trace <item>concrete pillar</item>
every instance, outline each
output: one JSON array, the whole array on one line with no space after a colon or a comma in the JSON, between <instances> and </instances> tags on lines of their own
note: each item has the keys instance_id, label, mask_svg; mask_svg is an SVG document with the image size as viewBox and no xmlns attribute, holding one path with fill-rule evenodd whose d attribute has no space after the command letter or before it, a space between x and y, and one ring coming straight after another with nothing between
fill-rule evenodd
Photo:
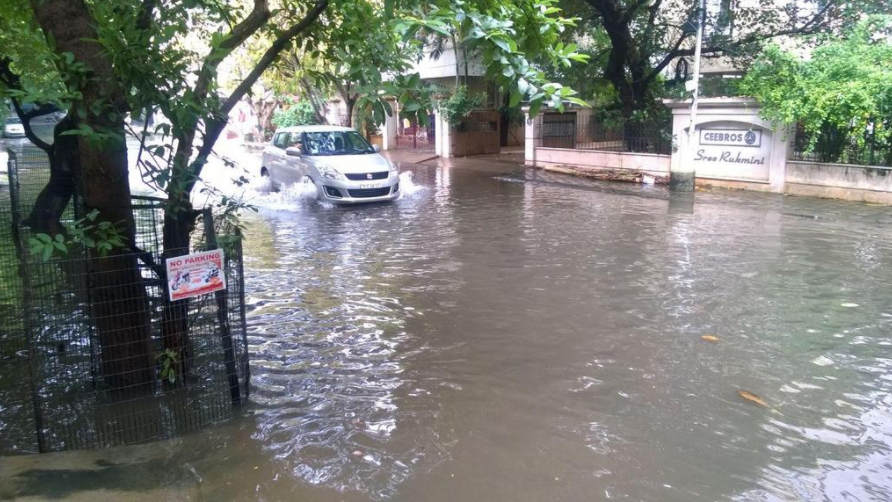
<instances>
[{"instance_id":1,"label":"concrete pillar","mask_svg":"<svg viewBox=\"0 0 892 502\"><path fill-rule=\"evenodd\" d=\"M525 137L525 150L524 159L527 166L536 167L536 162L535 149L539 142L537 135L540 131L536 126L537 121L542 120L538 117L531 119L529 106L526 106L521 109L524 115Z\"/></svg>"},{"instance_id":2,"label":"concrete pillar","mask_svg":"<svg viewBox=\"0 0 892 502\"><path fill-rule=\"evenodd\" d=\"M442 157L442 141L443 135L442 130L442 113L439 108L436 108L434 112L434 121L435 143L435 154Z\"/></svg>"},{"instance_id":3,"label":"concrete pillar","mask_svg":"<svg viewBox=\"0 0 892 502\"><path fill-rule=\"evenodd\" d=\"M694 190L695 184L695 169L693 159L693 145L690 144L690 122L684 123L685 119L689 120L690 116L675 115L673 122L673 139L678 145L678 151L673 153L670 163L670 174L669 185L670 189L682 192L690 192Z\"/></svg>"},{"instance_id":4,"label":"concrete pillar","mask_svg":"<svg viewBox=\"0 0 892 502\"><path fill-rule=\"evenodd\" d=\"M783 128L774 131L772 137L772 145L769 169L769 179L770 191L777 193L783 193L785 190L786 172L787 160L792 156L795 137L795 129Z\"/></svg>"},{"instance_id":5,"label":"concrete pillar","mask_svg":"<svg viewBox=\"0 0 892 502\"><path fill-rule=\"evenodd\" d=\"M389 150L395 150L397 146L397 126L399 118L396 106L396 101L392 99L387 99L392 111L392 114L386 116L385 121L382 127L382 149L386 151Z\"/></svg>"},{"instance_id":6,"label":"concrete pillar","mask_svg":"<svg viewBox=\"0 0 892 502\"><path fill-rule=\"evenodd\" d=\"M436 114L437 125L436 128L436 143L439 147L438 155L442 158L449 158L453 157L452 138L452 127L446 119L445 115L438 110Z\"/></svg>"}]
</instances>

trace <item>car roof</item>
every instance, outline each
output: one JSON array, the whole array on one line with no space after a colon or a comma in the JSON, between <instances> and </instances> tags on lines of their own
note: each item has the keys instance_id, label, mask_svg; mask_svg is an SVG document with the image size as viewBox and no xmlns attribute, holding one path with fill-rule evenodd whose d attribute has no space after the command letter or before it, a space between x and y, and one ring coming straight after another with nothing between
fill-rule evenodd
<instances>
[{"instance_id":1,"label":"car roof","mask_svg":"<svg viewBox=\"0 0 892 502\"><path fill-rule=\"evenodd\" d=\"M305 126L296 126L281 128L276 131L276 133L287 132L285 133L304 132L324 132L347 131L354 131L354 129L348 127L324 125L309 125Z\"/></svg>"}]
</instances>

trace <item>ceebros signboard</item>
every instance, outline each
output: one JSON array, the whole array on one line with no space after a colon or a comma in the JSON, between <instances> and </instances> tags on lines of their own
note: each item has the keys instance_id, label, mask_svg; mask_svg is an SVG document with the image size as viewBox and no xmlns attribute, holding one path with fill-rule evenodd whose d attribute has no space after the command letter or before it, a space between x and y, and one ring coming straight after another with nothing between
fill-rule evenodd
<instances>
[{"instance_id":1,"label":"ceebros signboard","mask_svg":"<svg viewBox=\"0 0 892 502\"><path fill-rule=\"evenodd\" d=\"M730 124L716 124L711 127L707 126L698 131L697 143L694 147L693 160L696 164L697 176L709 178L767 182L769 177L769 163L771 158L772 138L770 131L766 131L759 127L745 128L738 128Z\"/></svg>"},{"instance_id":2,"label":"ceebros signboard","mask_svg":"<svg viewBox=\"0 0 892 502\"><path fill-rule=\"evenodd\" d=\"M224 253L221 249L186 255L167 259L166 263L169 297L171 301L175 301L198 296L226 289L225 277L223 271Z\"/></svg>"},{"instance_id":3,"label":"ceebros signboard","mask_svg":"<svg viewBox=\"0 0 892 502\"><path fill-rule=\"evenodd\" d=\"M700 145L707 145L747 147L752 147L756 148L761 147L762 134L762 130L739 130L717 129L702 129L700 132Z\"/></svg>"}]
</instances>

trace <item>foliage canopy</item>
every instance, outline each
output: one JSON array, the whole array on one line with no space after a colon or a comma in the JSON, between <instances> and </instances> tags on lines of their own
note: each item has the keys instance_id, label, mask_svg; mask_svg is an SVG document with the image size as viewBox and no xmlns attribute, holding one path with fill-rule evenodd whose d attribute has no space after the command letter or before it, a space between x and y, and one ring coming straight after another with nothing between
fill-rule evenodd
<instances>
[{"instance_id":1,"label":"foliage canopy","mask_svg":"<svg viewBox=\"0 0 892 502\"><path fill-rule=\"evenodd\" d=\"M815 49L810 58L804 59L775 45L768 48L754 64L740 86L741 91L758 99L762 105L762 115L776 124L790 125L801 123L809 138L808 150L815 149L823 131L830 130L840 131L854 145L862 147L867 140L889 146L892 139L892 37L892 18L882 17L863 21L847 32L844 37L831 40Z\"/></svg>"}]
</instances>

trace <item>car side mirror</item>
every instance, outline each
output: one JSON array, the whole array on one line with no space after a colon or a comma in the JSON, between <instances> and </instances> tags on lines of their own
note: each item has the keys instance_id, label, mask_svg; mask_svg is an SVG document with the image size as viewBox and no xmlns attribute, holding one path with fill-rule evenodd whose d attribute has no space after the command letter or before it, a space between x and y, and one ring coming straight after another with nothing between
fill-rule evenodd
<instances>
[{"instance_id":1,"label":"car side mirror","mask_svg":"<svg viewBox=\"0 0 892 502\"><path fill-rule=\"evenodd\" d=\"M380 153L381 149L382 148L378 145L372 145L373 150L377 153Z\"/></svg>"},{"instance_id":2,"label":"car side mirror","mask_svg":"<svg viewBox=\"0 0 892 502\"><path fill-rule=\"evenodd\" d=\"M302 154L300 149L299 148L291 147L287 147L285 151L286 155L294 157L300 157Z\"/></svg>"}]
</instances>

